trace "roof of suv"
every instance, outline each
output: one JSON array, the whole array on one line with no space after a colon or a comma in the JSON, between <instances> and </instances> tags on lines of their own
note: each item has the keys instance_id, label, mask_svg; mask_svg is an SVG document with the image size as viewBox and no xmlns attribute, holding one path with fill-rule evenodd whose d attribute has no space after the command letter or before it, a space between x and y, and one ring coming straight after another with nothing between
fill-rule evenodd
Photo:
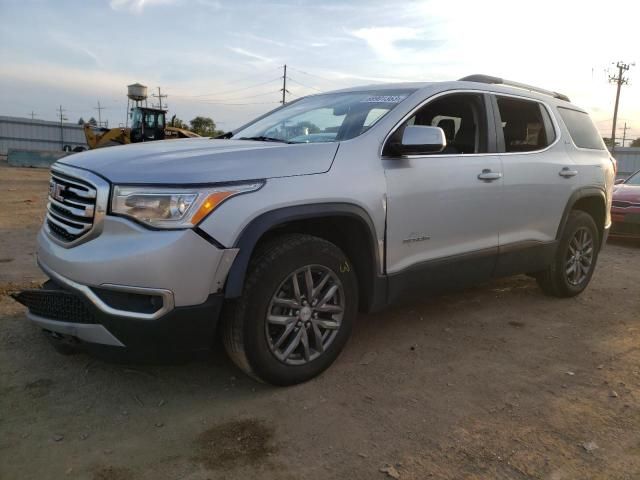
<instances>
[{"instance_id":1,"label":"roof of suv","mask_svg":"<svg viewBox=\"0 0 640 480\"><path fill-rule=\"evenodd\" d=\"M446 86L449 89L473 89L526 96L539 100L550 101L556 104L570 105L575 108L566 95L556 92L525 84L485 75L471 75L455 81L423 82L405 82L367 85L342 89L337 92L377 90L377 91L411 89L420 90L430 88Z\"/></svg>"}]
</instances>

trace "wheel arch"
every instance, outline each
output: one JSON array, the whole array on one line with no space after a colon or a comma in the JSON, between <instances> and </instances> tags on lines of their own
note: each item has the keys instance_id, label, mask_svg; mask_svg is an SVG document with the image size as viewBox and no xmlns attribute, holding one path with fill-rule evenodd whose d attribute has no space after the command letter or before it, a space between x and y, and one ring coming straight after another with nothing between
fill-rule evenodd
<instances>
[{"instance_id":1,"label":"wheel arch","mask_svg":"<svg viewBox=\"0 0 640 480\"><path fill-rule=\"evenodd\" d=\"M600 187L593 186L591 187L583 187L573 192L565 208L556 236L558 240L562 237L567 219L571 211L576 210L580 210L585 212L592 216L597 226L600 239L600 247L602 247L606 218L606 192Z\"/></svg>"},{"instance_id":2,"label":"wheel arch","mask_svg":"<svg viewBox=\"0 0 640 480\"><path fill-rule=\"evenodd\" d=\"M234 245L239 251L229 272L225 288L225 298L236 298L241 296L246 275L251 258L260 243L282 233L307 233L327 240L335 244L344 251L354 265L358 280L360 297L360 309L366 311L377 310L386 298L386 285L383 280L380 255L375 227L368 213L362 208L356 205L347 203L322 203L279 208L262 214L254 219L245 227Z\"/></svg>"}]
</instances>

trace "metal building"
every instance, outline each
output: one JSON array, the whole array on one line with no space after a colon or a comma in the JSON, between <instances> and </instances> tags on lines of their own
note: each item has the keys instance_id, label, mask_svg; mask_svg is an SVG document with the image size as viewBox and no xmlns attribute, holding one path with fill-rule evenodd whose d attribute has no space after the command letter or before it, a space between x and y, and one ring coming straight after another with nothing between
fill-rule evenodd
<instances>
[{"instance_id":1,"label":"metal building","mask_svg":"<svg viewBox=\"0 0 640 480\"><path fill-rule=\"evenodd\" d=\"M637 171L640 170L640 147L616 147L614 155L617 161L618 178L625 178Z\"/></svg>"},{"instance_id":2,"label":"metal building","mask_svg":"<svg viewBox=\"0 0 640 480\"><path fill-rule=\"evenodd\" d=\"M63 151L65 145L72 149L78 146L88 148L82 126L72 123L63 123L52 121L48 121L18 117L0 116L0 155L7 155L9 148L50 151Z\"/></svg>"}]
</instances>

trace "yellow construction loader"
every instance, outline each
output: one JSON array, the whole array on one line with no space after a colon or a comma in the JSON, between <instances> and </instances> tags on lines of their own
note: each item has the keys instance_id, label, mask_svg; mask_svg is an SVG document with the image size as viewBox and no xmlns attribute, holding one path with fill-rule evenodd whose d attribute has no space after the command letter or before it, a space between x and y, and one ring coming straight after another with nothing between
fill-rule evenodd
<instances>
[{"instance_id":1,"label":"yellow construction loader","mask_svg":"<svg viewBox=\"0 0 640 480\"><path fill-rule=\"evenodd\" d=\"M86 123L84 125L84 131L87 143L90 149L116 145L170 139L200 137L196 133L183 129L166 125L166 110L137 106L131 110L131 128L126 128L122 127L109 129L105 128L98 128Z\"/></svg>"}]
</instances>

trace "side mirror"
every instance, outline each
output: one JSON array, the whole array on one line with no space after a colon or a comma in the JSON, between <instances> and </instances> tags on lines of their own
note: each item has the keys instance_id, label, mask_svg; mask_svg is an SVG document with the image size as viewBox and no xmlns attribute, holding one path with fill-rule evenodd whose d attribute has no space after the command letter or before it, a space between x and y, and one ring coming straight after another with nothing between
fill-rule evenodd
<instances>
[{"instance_id":1,"label":"side mirror","mask_svg":"<svg viewBox=\"0 0 640 480\"><path fill-rule=\"evenodd\" d=\"M618 179L616 180L615 181L615 185L617 185L621 184L625 182L625 179Z\"/></svg>"},{"instance_id":2,"label":"side mirror","mask_svg":"<svg viewBox=\"0 0 640 480\"><path fill-rule=\"evenodd\" d=\"M396 153L403 155L418 155L442 152L446 147L446 138L444 132L441 128L432 126L406 126L403 133L402 138L400 143L396 143L392 146Z\"/></svg>"}]
</instances>

